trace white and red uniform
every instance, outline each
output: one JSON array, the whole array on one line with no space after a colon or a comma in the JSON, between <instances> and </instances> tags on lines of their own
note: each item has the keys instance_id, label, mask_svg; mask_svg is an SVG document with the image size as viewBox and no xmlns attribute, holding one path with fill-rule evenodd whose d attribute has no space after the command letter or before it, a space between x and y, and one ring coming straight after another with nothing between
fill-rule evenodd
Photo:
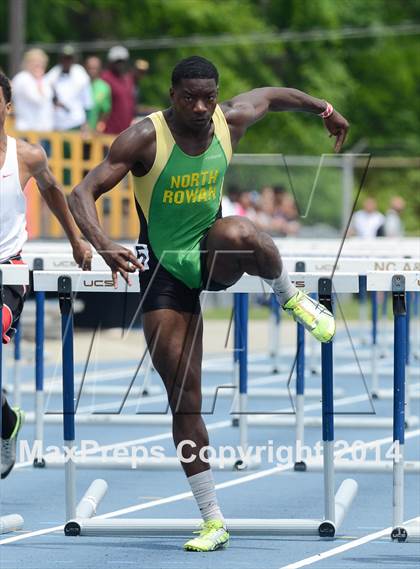
<instances>
[{"instance_id":1,"label":"white and red uniform","mask_svg":"<svg viewBox=\"0 0 420 569\"><path fill-rule=\"evenodd\" d=\"M7 135L7 149L4 163L0 171L0 263L19 253L27 239L26 220L26 200L20 182L16 139Z\"/></svg>"},{"instance_id":2,"label":"white and red uniform","mask_svg":"<svg viewBox=\"0 0 420 569\"><path fill-rule=\"evenodd\" d=\"M7 145L4 163L0 170L0 263L21 264L20 253L27 239L26 220L26 200L20 182L16 139L7 136ZM25 298L26 287L18 286L4 286L3 291L4 304L2 318L2 339L4 343L9 342L19 318Z\"/></svg>"}]
</instances>

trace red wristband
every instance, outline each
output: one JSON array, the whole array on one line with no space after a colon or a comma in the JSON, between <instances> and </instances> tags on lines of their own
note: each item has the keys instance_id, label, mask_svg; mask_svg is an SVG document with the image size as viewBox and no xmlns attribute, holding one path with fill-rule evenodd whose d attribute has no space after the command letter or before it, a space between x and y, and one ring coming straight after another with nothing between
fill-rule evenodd
<instances>
[{"instance_id":1,"label":"red wristband","mask_svg":"<svg viewBox=\"0 0 420 569\"><path fill-rule=\"evenodd\" d=\"M325 101L327 106L325 110L321 113L317 116L319 116L323 119L325 119L329 117L333 114L334 110L333 106L329 103Z\"/></svg>"}]
</instances>

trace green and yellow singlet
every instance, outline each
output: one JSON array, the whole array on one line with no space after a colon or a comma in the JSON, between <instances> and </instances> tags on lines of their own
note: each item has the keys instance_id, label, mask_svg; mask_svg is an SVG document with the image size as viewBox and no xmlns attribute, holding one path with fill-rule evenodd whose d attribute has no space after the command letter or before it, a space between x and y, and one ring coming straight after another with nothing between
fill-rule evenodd
<instances>
[{"instance_id":1,"label":"green and yellow singlet","mask_svg":"<svg viewBox=\"0 0 420 569\"><path fill-rule=\"evenodd\" d=\"M150 251L166 270L190 288L201 288L200 249L200 241L217 218L220 208L224 175L232 156L230 133L225 117L218 105L213 115L214 133L211 144L205 152L197 156L186 155L175 141L162 112L157 112L149 115L156 132L156 156L153 166L145 176L134 178L134 189L141 226L139 242L147 245Z\"/></svg>"}]
</instances>

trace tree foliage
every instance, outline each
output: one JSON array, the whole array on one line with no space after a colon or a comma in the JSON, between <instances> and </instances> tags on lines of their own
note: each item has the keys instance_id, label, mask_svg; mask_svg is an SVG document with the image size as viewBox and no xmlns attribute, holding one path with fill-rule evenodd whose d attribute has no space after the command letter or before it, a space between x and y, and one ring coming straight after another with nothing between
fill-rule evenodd
<instances>
[{"instance_id":1,"label":"tree foliage","mask_svg":"<svg viewBox=\"0 0 420 569\"><path fill-rule=\"evenodd\" d=\"M289 31L302 33L314 30L339 31L345 29L369 28L377 31L374 35L354 38L322 36L315 40L278 40L270 42L241 41L234 44L132 51L133 57L147 58L151 64L151 72L142 84L143 103L164 107L168 102L168 88L171 69L180 58L195 53L208 57L218 66L221 75L220 96L224 99L258 86L271 85L292 86L328 100L349 119L351 126L346 149L351 149L358 141L363 141L364 151L379 155L419 156L420 145L420 66L417 61L420 50L420 35L391 35L384 33L383 27L405 24L420 24L420 0L391 1L387 0L80 0L28 0L27 43L100 40L107 39L119 42L132 38L147 38L200 36L266 34ZM320 123L315 117L297 113L287 114L280 113L272 115L251 129L239 147L241 152L282 152L288 154L318 154L331 151L332 145ZM381 183L397 185L399 173L394 171L374 178L371 184L372 191L380 192ZM403 177L411 192L418 192L418 176L413 173ZM0 4L0 22L7 22L7 3ZM7 42L7 25L0 26L0 42ZM3 55L0 64L6 63Z\"/></svg>"}]
</instances>

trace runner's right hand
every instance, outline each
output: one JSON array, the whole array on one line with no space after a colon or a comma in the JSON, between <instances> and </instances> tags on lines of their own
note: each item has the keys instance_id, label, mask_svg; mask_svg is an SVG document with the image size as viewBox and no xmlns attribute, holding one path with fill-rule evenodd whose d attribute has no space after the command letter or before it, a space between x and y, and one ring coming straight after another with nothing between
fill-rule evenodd
<instances>
[{"instance_id":1,"label":"runner's right hand","mask_svg":"<svg viewBox=\"0 0 420 569\"><path fill-rule=\"evenodd\" d=\"M110 268L111 268L114 287L117 288L118 280L118 272L123 277L126 282L130 285L129 273L133 273L139 270L143 271L143 266L132 251L116 243L109 241L104 248L98 251Z\"/></svg>"}]
</instances>

